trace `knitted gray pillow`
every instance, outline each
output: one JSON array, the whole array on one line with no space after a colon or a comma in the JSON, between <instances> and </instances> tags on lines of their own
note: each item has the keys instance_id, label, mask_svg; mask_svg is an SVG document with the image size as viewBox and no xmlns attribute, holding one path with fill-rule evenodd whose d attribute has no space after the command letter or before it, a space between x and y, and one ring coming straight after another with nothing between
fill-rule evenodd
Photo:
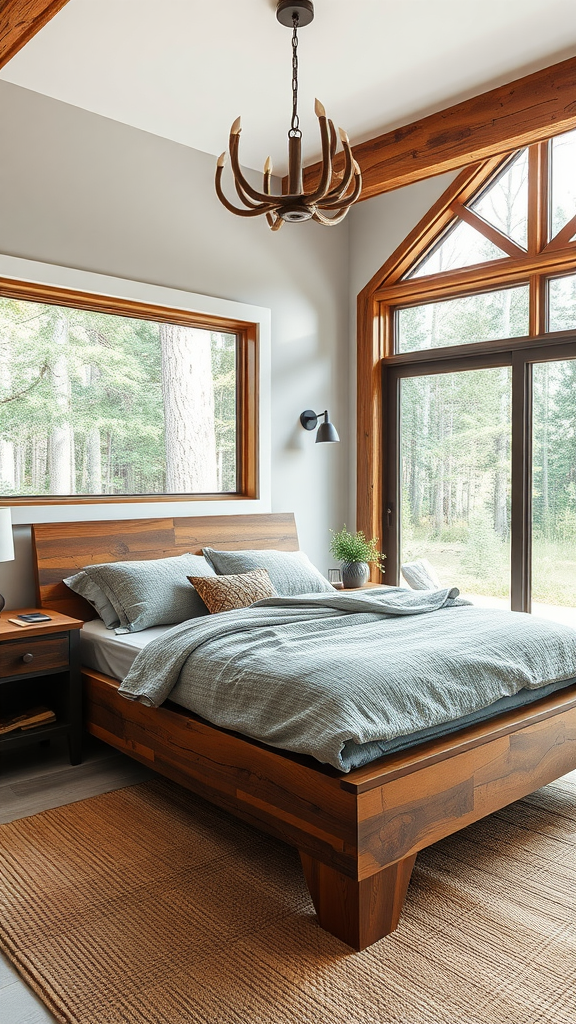
<instances>
[{"instance_id":1,"label":"knitted gray pillow","mask_svg":"<svg viewBox=\"0 0 576 1024\"><path fill-rule=\"evenodd\" d=\"M84 567L86 574L104 593L116 611L120 624L114 631L118 634L136 632L152 626L179 623L198 616L208 614L206 607L188 580L187 576L212 576L216 573L203 556L188 553L180 556L142 561L108 563Z\"/></svg>"},{"instance_id":2,"label":"knitted gray pillow","mask_svg":"<svg viewBox=\"0 0 576 1024\"><path fill-rule=\"evenodd\" d=\"M99 586L91 580L85 571L81 571L76 574L63 580L63 581L71 590L80 595L93 607L108 629L114 628L120 624L119 618L113 606Z\"/></svg>"},{"instance_id":3,"label":"knitted gray pillow","mask_svg":"<svg viewBox=\"0 0 576 1024\"><path fill-rule=\"evenodd\" d=\"M203 553L219 575L229 575L245 573L261 568L267 569L273 585L279 595L288 596L312 593L334 592L334 588L312 564L305 553L300 551L258 550L224 551L203 547Z\"/></svg>"},{"instance_id":4,"label":"knitted gray pillow","mask_svg":"<svg viewBox=\"0 0 576 1024\"><path fill-rule=\"evenodd\" d=\"M402 575L411 588L417 590L432 590L441 588L441 584L431 564L425 559L421 559L401 566Z\"/></svg>"}]
</instances>

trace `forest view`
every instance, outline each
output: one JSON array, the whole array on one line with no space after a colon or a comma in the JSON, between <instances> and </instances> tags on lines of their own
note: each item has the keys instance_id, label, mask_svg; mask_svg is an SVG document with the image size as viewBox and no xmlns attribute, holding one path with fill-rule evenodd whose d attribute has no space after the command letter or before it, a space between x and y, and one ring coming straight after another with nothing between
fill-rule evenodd
<instances>
[{"instance_id":1,"label":"forest view","mask_svg":"<svg viewBox=\"0 0 576 1024\"><path fill-rule=\"evenodd\" d=\"M236 336L203 329L0 297L0 493L4 495L90 495L235 492L237 488L236 449Z\"/></svg>"},{"instance_id":2,"label":"forest view","mask_svg":"<svg viewBox=\"0 0 576 1024\"><path fill-rule=\"evenodd\" d=\"M412 377L401 380L401 562L426 557L444 585L451 584L484 603L509 603L510 583L511 433L511 369L494 368ZM537 604L576 608L576 360L536 364L533 368L533 601ZM397 351L404 352L528 335L528 285L398 309L396 320ZM527 161L522 153L503 176L470 207L520 245L526 246L528 209ZM462 221L408 276L414 278L504 256L489 240ZM552 207L553 231L560 230L576 213L576 132L553 140ZM548 281L548 330L576 329L576 274Z\"/></svg>"}]
</instances>

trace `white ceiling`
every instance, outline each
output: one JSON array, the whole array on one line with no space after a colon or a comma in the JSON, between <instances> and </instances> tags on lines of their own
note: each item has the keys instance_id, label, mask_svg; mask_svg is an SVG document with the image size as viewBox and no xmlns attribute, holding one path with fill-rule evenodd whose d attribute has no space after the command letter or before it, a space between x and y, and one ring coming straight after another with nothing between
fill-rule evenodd
<instances>
[{"instance_id":1,"label":"white ceiling","mask_svg":"<svg viewBox=\"0 0 576 1024\"><path fill-rule=\"evenodd\" d=\"M246 165L260 169L269 153L279 174L285 171L286 134L291 114L290 73L290 32L275 20L275 0L72 0L0 73L2 79L215 155L226 149L229 125L242 114L241 160ZM319 147L312 100L318 95L336 124L345 128L355 143L576 53L576 3L572 0L315 0L316 20L300 34L300 104L305 159L317 158Z\"/></svg>"}]
</instances>

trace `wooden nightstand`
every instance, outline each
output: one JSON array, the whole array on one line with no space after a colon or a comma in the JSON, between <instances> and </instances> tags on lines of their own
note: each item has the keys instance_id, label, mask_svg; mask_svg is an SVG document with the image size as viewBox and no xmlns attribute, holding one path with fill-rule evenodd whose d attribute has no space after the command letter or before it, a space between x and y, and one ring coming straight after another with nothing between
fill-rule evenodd
<instances>
[{"instance_id":1,"label":"wooden nightstand","mask_svg":"<svg viewBox=\"0 0 576 1024\"><path fill-rule=\"evenodd\" d=\"M26 746L61 735L67 736L71 764L79 764L81 760L82 716L82 698L79 653L79 630L84 622L47 609L19 609L0 613L0 717L23 712L35 706L45 706L56 713L56 721L24 731L18 730L0 734L0 751ZM8 621L21 613L41 610L52 617L49 622L21 627Z\"/></svg>"},{"instance_id":2,"label":"wooden nightstand","mask_svg":"<svg viewBox=\"0 0 576 1024\"><path fill-rule=\"evenodd\" d=\"M378 584L369 582L360 587L354 588L338 588L341 592L352 593L363 590L368 589L380 588L385 584Z\"/></svg>"}]
</instances>

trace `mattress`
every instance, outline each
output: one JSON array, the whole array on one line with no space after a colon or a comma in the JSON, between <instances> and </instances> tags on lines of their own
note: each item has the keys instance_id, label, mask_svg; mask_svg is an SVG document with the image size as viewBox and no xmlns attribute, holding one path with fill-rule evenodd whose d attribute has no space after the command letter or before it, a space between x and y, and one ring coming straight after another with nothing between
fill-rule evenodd
<instances>
[{"instance_id":1,"label":"mattress","mask_svg":"<svg viewBox=\"0 0 576 1024\"><path fill-rule=\"evenodd\" d=\"M107 629L102 620L98 618L85 623L80 632L80 649L81 663L87 667L103 673L121 682L128 673L138 653L152 640L168 631L171 627L166 625L153 627L132 634L116 635L113 630Z\"/></svg>"},{"instance_id":2,"label":"mattress","mask_svg":"<svg viewBox=\"0 0 576 1024\"><path fill-rule=\"evenodd\" d=\"M154 639L170 630L172 626L157 626L133 634L115 635L113 631L106 628L99 618L86 623L80 632L81 644L81 660L83 665L122 681L128 673L139 652ZM364 744L359 762L365 764L386 754L404 750L434 738L450 734L460 729L486 721L502 713L522 707L576 682L573 678L553 682L535 690L523 689L511 696L505 696L486 707L467 715L442 724L399 737L387 743ZM183 700L174 702L185 708L186 704ZM170 699L175 701L171 693Z\"/></svg>"}]
</instances>

